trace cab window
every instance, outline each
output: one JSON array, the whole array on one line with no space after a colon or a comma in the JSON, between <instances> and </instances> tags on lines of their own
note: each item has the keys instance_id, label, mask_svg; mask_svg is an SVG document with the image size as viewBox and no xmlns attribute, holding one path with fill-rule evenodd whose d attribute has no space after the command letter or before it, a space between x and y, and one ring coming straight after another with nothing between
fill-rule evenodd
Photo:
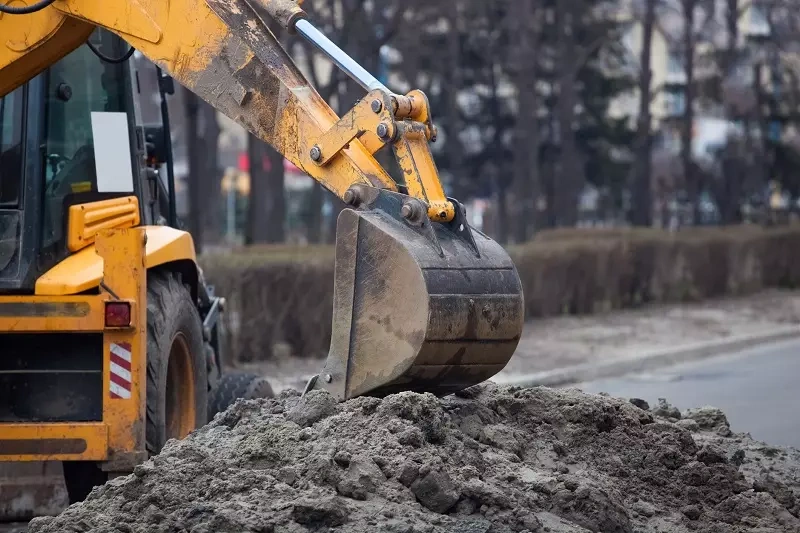
<instances>
[{"instance_id":1,"label":"cab window","mask_svg":"<svg viewBox=\"0 0 800 533\"><path fill-rule=\"evenodd\" d=\"M0 208L18 208L20 200L22 176L22 140L23 118L23 88L20 87L0 99Z\"/></svg>"},{"instance_id":2,"label":"cab window","mask_svg":"<svg viewBox=\"0 0 800 533\"><path fill-rule=\"evenodd\" d=\"M126 114L125 65L104 62L88 46L83 45L49 68L46 85L45 123L44 198L43 245L47 247L63 241L68 207L73 204L96 200L99 193L124 191L111 191L102 185L110 179L114 180L118 174L131 176L131 158ZM119 38L104 30L97 30L90 40L100 52L109 57L119 57L127 47ZM127 153L109 153L109 143L122 147ZM113 157L113 171L107 172L109 157ZM133 192L131 177L127 193Z\"/></svg>"}]
</instances>

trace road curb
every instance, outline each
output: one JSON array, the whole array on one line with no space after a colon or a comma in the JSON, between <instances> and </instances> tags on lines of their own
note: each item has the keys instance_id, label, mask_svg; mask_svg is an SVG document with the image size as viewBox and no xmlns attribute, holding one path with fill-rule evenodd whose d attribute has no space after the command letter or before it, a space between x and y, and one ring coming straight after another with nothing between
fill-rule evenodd
<instances>
[{"instance_id":1,"label":"road curb","mask_svg":"<svg viewBox=\"0 0 800 533\"><path fill-rule=\"evenodd\" d=\"M532 387L539 386L556 387L570 385L605 378L618 377L629 373L645 371L677 364L702 360L732 351L737 351L760 345L789 339L800 338L800 327L792 326L763 333L739 336L725 339L693 344L674 349L656 351L633 357L619 358L597 363L589 363L534 373L491 380L500 385L507 386Z\"/></svg>"}]
</instances>

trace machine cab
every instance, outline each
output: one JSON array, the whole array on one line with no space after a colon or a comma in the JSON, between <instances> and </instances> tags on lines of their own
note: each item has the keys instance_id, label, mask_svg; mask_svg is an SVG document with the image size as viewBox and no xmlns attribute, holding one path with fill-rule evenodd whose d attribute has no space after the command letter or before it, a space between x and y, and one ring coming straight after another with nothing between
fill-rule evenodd
<instances>
[{"instance_id":1,"label":"machine cab","mask_svg":"<svg viewBox=\"0 0 800 533\"><path fill-rule=\"evenodd\" d=\"M135 75L129 61L112 62L101 59L95 51L109 58L121 58L130 47L116 36L104 30L97 30L91 36L89 45L82 45L34 79L0 99L0 293L32 293L38 278L79 247L80 234L70 241L70 232L80 231L70 221L70 207L105 200L135 196L136 221L149 223L142 195L148 188L142 187L145 165L144 130L137 128L138 106L134 97Z\"/></svg>"}]
</instances>

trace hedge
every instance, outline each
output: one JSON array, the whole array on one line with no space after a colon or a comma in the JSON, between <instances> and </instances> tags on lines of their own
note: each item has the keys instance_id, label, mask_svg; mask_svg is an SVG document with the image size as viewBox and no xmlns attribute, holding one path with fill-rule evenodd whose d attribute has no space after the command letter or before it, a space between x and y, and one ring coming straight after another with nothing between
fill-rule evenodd
<instances>
[{"instance_id":1,"label":"hedge","mask_svg":"<svg viewBox=\"0 0 800 533\"><path fill-rule=\"evenodd\" d=\"M508 247L522 280L527 318L599 312L660 302L686 302L727 295L742 295L768 288L794 288L800 286L800 227L769 229L751 226L720 228L701 228L671 232L646 229L578 229L541 232L530 244ZM226 316L231 363L261 360L273 357L279 348L296 356L321 357L327 353L331 330L333 247L256 246L203 257L201 263L207 278L228 301Z\"/></svg>"}]
</instances>

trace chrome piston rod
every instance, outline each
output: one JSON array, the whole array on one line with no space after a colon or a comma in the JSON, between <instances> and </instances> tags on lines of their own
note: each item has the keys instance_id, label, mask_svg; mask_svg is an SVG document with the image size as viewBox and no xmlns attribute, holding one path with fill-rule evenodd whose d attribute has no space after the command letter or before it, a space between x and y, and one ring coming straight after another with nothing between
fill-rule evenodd
<instances>
[{"instance_id":1,"label":"chrome piston rod","mask_svg":"<svg viewBox=\"0 0 800 533\"><path fill-rule=\"evenodd\" d=\"M308 41L314 45L355 81L360 85L368 92L378 89L389 94L394 94L371 74L305 19L301 19L296 22L294 29Z\"/></svg>"}]
</instances>

